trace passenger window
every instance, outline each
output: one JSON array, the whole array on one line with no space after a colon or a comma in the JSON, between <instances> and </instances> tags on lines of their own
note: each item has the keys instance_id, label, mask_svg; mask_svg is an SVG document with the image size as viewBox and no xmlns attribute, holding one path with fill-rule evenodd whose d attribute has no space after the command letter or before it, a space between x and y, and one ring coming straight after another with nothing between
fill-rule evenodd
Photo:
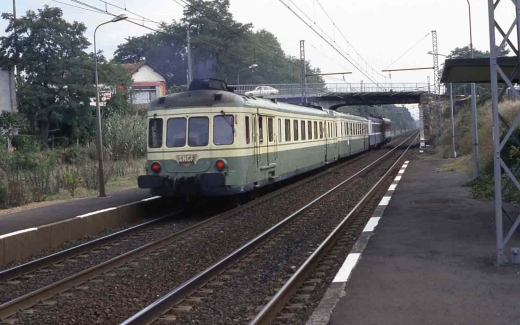
<instances>
[{"instance_id":1,"label":"passenger window","mask_svg":"<svg viewBox=\"0 0 520 325\"><path fill-rule=\"evenodd\" d=\"M268 123L268 140L269 142L273 142L274 136L273 137L274 132L273 127L273 119L271 118L269 118L267 119Z\"/></svg>"},{"instance_id":2,"label":"passenger window","mask_svg":"<svg viewBox=\"0 0 520 325\"><path fill-rule=\"evenodd\" d=\"M291 132L290 119L285 119L285 140L287 141L291 141Z\"/></svg>"},{"instance_id":3,"label":"passenger window","mask_svg":"<svg viewBox=\"0 0 520 325\"><path fill-rule=\"evenodd\" d=\"M312 122L310 121L308 121L308 139L311 140L312 140L313 136L312 138Z\"/></svg>"},{"instance_id":4,"label":"passenger window","mask_svg":"<svg viewBox=\"0 0 520 325\"><path fill-rule=\"evenodd\" d=\"M324 133L323 126L323 122L319 122L320 130L320 139L323 139Z\"/></svg>"},{"instance_id":5,"label":"passenger window","mask_svg":"<svg viewBox=\"0 0 520 325\"><path fill-rule=\"evenodd\" d=\"M233 144L234 140L234 115L221 115L219 116L215 116L213 122L213 141L215 145L226 145Z\"/></svg>"},{"instance_id":6,"label":"passenger window","mask_svg":"<svg viewBox=\"0 0 520 325\"><path fill-rule=\"evenodd\" d=\"M344 130L343 126L344 128L344 124L345 123L341 122L341 133L340 133L342 137L344 134Z\"/></svg>"},{"instance_id":7,"label":"passenger window","mask_svg":"<svg viewBox=\"0 0 520 325\"><path fill-rule=\"evenodd\" d=\"M293 122L294 128L294 141L298 141L299 138L298 133L298 120L294 120Z\"/></svg>"},{"instance_id":8,"label":"passenger window","mask_svg":"<svg viewBox=\"0 0 520 325\"><path fill-rule=\"evenodd\" d=\"M154 118L149 120L149 135L148 144L149 148L158 148L162 147L163 124L163 119L161 118Z\"/></svg>"},{"instance_id":9,"label":"passenger window","mask_svg":"<svg viewBox=\"0 0 520 325\"><path fill-rule=\"evenodd\" d=\"M209 142L209 119L206 117L193 117L188 119L188 144L190 147L194 147L207 146Z\"/></svg>"},{"instance_id":10,"label":"passenger window","mask_svg":"<svg viewBox=\"0 0 520 325\"><path fill-rule=\"evenodd\" d=\"M278 133L277 138L279 143L280 142L281 144L282 140L282 136L281 138L282 132L282 128L281 128L282 126L281 119L278 119Z\"/></svg>"},{"instance_id":11,"label":"passenger window","mask_svg":"<svg viewBox=\"0 0 520 325\"><path fill-rule=\"evenodd\" d=\"M246 139L246 143L249 144L250 142L250 129L249 118L247 115L245 118L245 129Z\"/></svg>"},{"instance_id":12,"label":"passenger window","mask_svg":"<svg viewBox=\"0 0 520 325\"><path fill-rule=\"evenodd\" d=\"M315 120L314 125L314 138L317 139L318 139L318 124Z\"/></svg>"},{"instance_id":13,"label":"passenger window","mask_svg":"<svg viewBox=\"0 0 520 325\"><path fill-rule=\"evenodd\" d=\"M167 136L166 143L167 147L184 147L186 144L186 118L172 118L168 119L167 126Z\"/></svg>"},{"instance_id":14,"label":"passenger window","mask_svg":"<svg viewBox=\"0 0 520 325\"><path fill-rule=\"evenodd\" d=\"M263 118L262 116L258 116L259 134L259 142L262 143L263 143L264 138L263 129Z\"/></svg>"},{"instance_id":15,"label":"passenger window","mask_svg":"<svg viewBox=\"0 0 520 325\"><path fill-rule=\"evenodd\" d=\"M302 140L306 140L305 122L306 121L301 121L301 138Z\"/></svg>"}]
</instances>

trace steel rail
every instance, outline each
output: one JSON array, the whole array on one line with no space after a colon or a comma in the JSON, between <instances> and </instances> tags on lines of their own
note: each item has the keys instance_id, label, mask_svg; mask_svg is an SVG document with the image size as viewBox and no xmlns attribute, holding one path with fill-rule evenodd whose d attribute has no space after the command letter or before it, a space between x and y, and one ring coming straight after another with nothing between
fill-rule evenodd
<instances>
[{"instance_id":1,"label":"steel rail","mask_svg":"<svg viewBox=\"0 0 520 325\"><path fill-rule=\"evenodd\" d=\"M153 224L158 223L166 219L180 214L184 210L179 210L158 218L145 222L97 239L60 251L37 259L2 271L0 271L0 282L8 281L18 277L24 274L30 273L36 270L64 260L83 253L90 250L103 246L118 239L126 236L132 233L143 229Z\"/></svg>"},{"instance_id":2,"label":"steel rail","mask_svg":"<svg viewBox=\"0 0 520 325\"><path fill-rule=\"evenodd\" d=\"M237 261L263 243L266 239L279 231L280 229L289 224L308 209L328 196L342 186L350 182L368 170L377 163L392 153L411 138L415 132L397 146L359 171L298 210L289 216L236 250L220 261L216 263L197 275L193 277L123 322L121 325L134 325L149 324L171 309L177 303L181 301L194 292Z\"/></svg>"},{"instance_id":3,"label":"steel rail","mask_svg":"<svg viewBox=\"0 0 520 325\"><path fill-rule=\"evenodd\" d=\"M365 206L377 192L397 166L409 149L417 139L418 134L405 151L362 199L343 220L300 267L264 307L248 325L257 325L270 324L283 309L294 294L319 262L320 259L325 255L341 236L345 229L350 225L354 218L360 214Z\"/></svg>"},{"instance_id":4,"label":"steel rail","mask_svg":"<svg viewBox=\"0 0 520 325\"><path fill-rule=\"evenodd\" d=\"M18 311L32 306L37 303L69 289L88 280L137 258L142 255L166 245L199 230L209 226L231 216L251 208L268 200L271 198L287 192L303 184L311 181L323 175L323 172L318 174L304 179L283 188L279 190L268 194L246 204L229 211L221 213L215 216L180 231L116 257L71 276L17 298L1 305L0 306L0 320L8 318ZM16 274L20 275L24 273L23 271L18 271L22 266L13 268L11 275ZM361 156L353 160L348 160L347 165L362 158ZM335 168L331 168L326 171L328 173L341 166L335 166ZM34 265L44 262L36 260ZM52 257L56 259L52 263L58 262L58 257ZM4 278L8 278L7 274Z\"/></svg>"}]
</instances>

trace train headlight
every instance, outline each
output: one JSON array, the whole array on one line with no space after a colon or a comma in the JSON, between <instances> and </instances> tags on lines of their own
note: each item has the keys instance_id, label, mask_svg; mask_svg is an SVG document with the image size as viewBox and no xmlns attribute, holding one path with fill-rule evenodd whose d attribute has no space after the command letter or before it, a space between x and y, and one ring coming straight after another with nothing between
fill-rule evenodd
<instances>
[{"instance_id":1,"label":"train headlight","mask_svg":"<svg viewBox=\"0 0 520 325\"><path fill-rule=\"evenodd\" d=\"M155 162L151 164L151 170L155 173L159 173L161 171L161 167L160 163L156 162Z\"/></svg>"},{"instance_id":2,"label":"train headlight","mask_svg":"<svg viewBox=\"0 0 520 325\"><path fill-rule=\"evenodd\" d=\"M218 169L216 170L223 171L225 169L226 165L225 161L220 159L216 161L215 166Z\"/></svg>"}]
</instances>

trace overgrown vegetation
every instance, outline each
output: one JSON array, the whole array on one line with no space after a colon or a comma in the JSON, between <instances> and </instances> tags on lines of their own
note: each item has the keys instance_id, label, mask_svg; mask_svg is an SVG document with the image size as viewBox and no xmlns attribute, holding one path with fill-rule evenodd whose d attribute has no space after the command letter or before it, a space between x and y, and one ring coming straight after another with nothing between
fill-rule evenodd
<instances>
[{"instance_id":1,"label":"overgrown vegetation","mask_svg":"<svg viewBox=\"0 0 520 325\"><path fill-rule=\"evenodd\" d=\"M467 184L471 189L471 194L474 198L481 199L494 199L493 163L492 120L491 103L488 101L478 106L478 125L479 159L481 175L479 178ZM458 158L449 163L445 168L467 173L473 173L473 155L471 128L471 114L469 104L465 106L458 108L455 118L455 126L456 134L455 138L456 150ZM520 150L511 138L502 149L502 158L510 167L520 163ZM505 101L499 104L499 111L510 126L516 117L520 112L520 101ZM451 127L449 123L449 119L444 119L443 128L444 131L440 139L440 145L438 149L440 155L445 158L451 157ZM516 203L520 203L520 194L513 182L507 182L508 177L504 174L503 179L503 184L507 184L504 188L503 193L504 199L510 202ZM501 127L501 140L505 135L505 130ZM520 130L518 127L513 133L520 136ZM445 104L444 111L448 109Z\"/></svg>"},{"instance_id":2,"label":"overgrown vegetation","mask_svg":"<svg viewBox=\"0 0 520 325\"><path fill-rule=\"evenodd\" d=\"M15 151L0 155L0 208L7 208L34 202L40 202L64 192L69 193L71 197L75 197L78 189L96 190L99 186L97 163L95 159L95 147L74 146L52 150L40 150L39 140L33 136L22 135L13 137L13 142L17 145ZM130 176L134 179L141 172L144 165L143 158L146 146L145 121L144 117L136 115L125 115L115 114L105 119L103 126L105 130L105 157L108 157L105 167L105 182L113 181Z\"/></svg>"}]
</instances>

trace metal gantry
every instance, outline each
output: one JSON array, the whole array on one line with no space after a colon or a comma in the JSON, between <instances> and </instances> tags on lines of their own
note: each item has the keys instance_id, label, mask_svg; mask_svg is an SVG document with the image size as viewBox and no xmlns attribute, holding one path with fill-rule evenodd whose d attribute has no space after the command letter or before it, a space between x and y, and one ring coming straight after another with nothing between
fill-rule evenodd
<instances>
[{"instance_id":1,"label":"metal gantry","mask_svg":"<svg viewBox=\"0 0 520 325\"><path fill-rule=\"evenodd\" d=\"M433 57L434 79L434 95L433 93L434 100L432 104L434 108L436 116L436 139L435 144L439 141L442 132L441 119L441 107L440 103L441 89L440 82L441 76L439 66L439 59L437 36L437 32L432 30L432 49Z\"/></svg>"},{"instance_id":2,"label":"metal gantry","mask_svg":"<svg viewBox=\"0 0 520 325\"><path fill-rule=\"evenodd\" d=\"M306 96L307 98L306 89L306 83L307 85L306 78L306 70L305 49L305 41L301 39L300 44L300 51L301 71L301 88L302 104L306 105Z\"/></svg>"},{"instance_id":3,"label":"metal gantry","mask_svg":"<svg viewBox=\"0 0 520 325\"><path fill-rule=\"evenodd\" d=\"M518 163L511 169L502 158L501 152L508 140L513 139L517 146L520 146L520 139L513 133L520 122L520 113L510 126L499 112L499 102L503 99L508 87L516 98L520 100L520 94L513 86L513 80L517 79L520 71L520 59L511 75L506 75L498 63L499 49L508 44L518 59L518 48L514 44L520 45L520 0L512 0L514 8L514 20L506 34L496 19L495 12L501 0L488 0L490 47L490 68L493 124L494 172L495 194L495 219L497 254L497 264L502 265L520 262L519 255L520 248L511 247L511 253L509 257L506 251L508 244L520 225L520 215L514 220L504 207L503 200L503 190L512 182L520 191L520 184L516 176L520 166ZM505 84L499 95L498 80L499 76ZM504 215L508 218L512 225L503 225ZM516 39L510 37L515 27L517 32ZM501 139L501 126L506 133ZM512 4L503 1L503 6ZM496 33L497 29L500 34L497 40ZM504 230L507 231L504 237Z\"/></svg>"}]
</instances>

